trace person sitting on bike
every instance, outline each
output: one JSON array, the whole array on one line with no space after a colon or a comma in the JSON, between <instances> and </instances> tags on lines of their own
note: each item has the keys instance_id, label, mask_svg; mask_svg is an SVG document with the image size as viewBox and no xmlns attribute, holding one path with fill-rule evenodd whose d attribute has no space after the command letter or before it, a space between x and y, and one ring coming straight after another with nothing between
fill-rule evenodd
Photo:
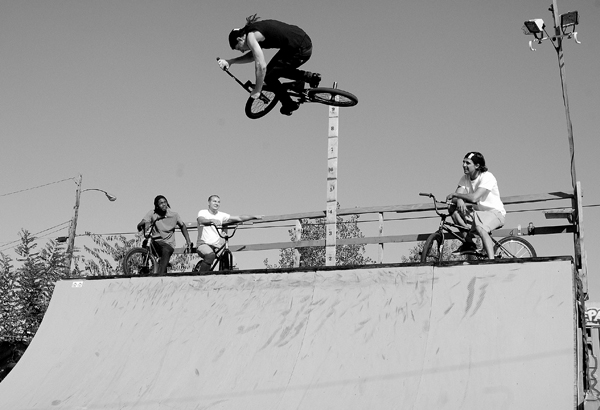
<instances>
[{"instance_id":1,"label":"person sitting on bike","mask_svg":"<svg viewBox=\"0 0 600 410\"><path fill-rule=\"evenodd\" d=\"M506 211L501 200L496 178L489 172L482 154L478 152L468 152L463 159L463 170L464 174L459 181L456 191L447 196L446 201L452 203L449 209L453 220L457 225L470 229L470 232L463 235L466 241L453 253L467 253L476 251L476 246L473 240L473 233L480 236L489 259L494 259L493 243L489 234L493 230L504 226ZM466 204L472 204L472 209L468 208Z\"/></svg>"},{"instance_id":2,"label":"person sitting on bike","mask_svg":"<svg viewBox=\"0 0 600 410\"><path fill-rule=\"evenodd\" d=\"M261 19L255 15L246 18L246 25L242 28L236 28L229 33L229 43L232 50L237 50L245 54L240 57L229 59L218 59L218 65L225 70L232 64L241 64L254 62L256 79L254 88L249 96L255 99L259 97L265 81L279 98L282 104L280 112L285 115L291 115L293 111L297 110L299 105L291 99L278 79L283 78L308 82L311 87L318 87L321 78L319 74L296 69L310 59L312 52L312 43L310 38L301 28L275 20L267 20L257 21ZM262 49L280 49L267 65L264 54Z\"/></svg>"},{"instance_id":3,"label":"person sitting on bike","mask_svg":"<svg viewBox=\"0 0 600 410\"><path fill-rule=\"evenodd\" d=\"M155 221L156 221L152 234L153 242L153 246L160 258L158 272L160 274L165 274L171 257L176 246L175 235L175 229L178 225L186 241L186 247L191 248L192 243L188 234L187 227L177 212L172 211L166 197L159 195L154 198L154 209L148 212L137 226L139 232L143 230L147 232Z\"/></svg>"},{"instance_id":4,"label":"person sitting on bike","mask_svg":"<svg viewBox=\"0 0 600 410\"><path fill-rule=\"evenodd\" d=\"M233 216L223 212L219 211L220 205L220 197L217 195L211 195L208 199L208 209L203 209L199 211L197 220L198 224L197 254L203 259L200 266L200 272L205 272L210 270L211 266L215 259L215 251L224 244L224 239L220 237L219 233L213 224L220 228L225 224L237 223L263 218L259 215L249 215Z\"/></svg>"}]
</instances>

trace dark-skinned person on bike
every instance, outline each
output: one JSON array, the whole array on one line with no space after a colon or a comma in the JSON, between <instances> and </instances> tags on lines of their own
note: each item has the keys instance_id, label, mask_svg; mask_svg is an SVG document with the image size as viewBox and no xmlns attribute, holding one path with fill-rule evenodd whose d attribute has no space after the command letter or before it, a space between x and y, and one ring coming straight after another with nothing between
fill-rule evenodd
<instances>
[{"instance_id":1,"label":"dark-skinned person on bike","mask_svg":"<svg viewBox=\"0 0 600 410\"><path fill-rule=\"evenodd\" d=\"M168 264L176 246L175 233L175 228L179 227L186 241L186 248L191 249L193 245L190 239L187 228L178 213L171 210L167 199L161 195L157 195L154 200L154 209L148 212L137 226L138 231L143 230L147 232L151 227L154 222L154 228L152 234L153 241L152 244L160 258L158 270L159 275L167 273Z\"/></svg>"},{"instance_id":2,"label":"dark-skinned person on bike","mask_svg":"<svg viewBox=\"0 0 600 410\"><path fill-rule=\"evenodd\" d=\"M462 164L464 174L460 179L456 191L448 195L446 200L451 203L449 210L454 223L470 230L463 235L466 242L452 253L459 254L466 254L477 251L473 238L474 233L480 237L489 259L494 259L493 243L490 237L490 232L504 225L506 212L500 196L497 180L487 167L483 155L478 152L468 152L463 159Z\"/></svg>"},{"instance_id":3,"label":"dark-skinned person on bike","mask_svg":"<svg viewBox=\"0 0 600 410\"><path fill-rule=\"evenodd\" d=\"M209 271L216 256L215 251L222 245L224 240L219 234L217 230L222 228L225 224L239 223L251 220L258 220L262 219L262 215L247 215L233 216L220 211L220 197L217 195L211 195L208 199L208 208L200 210L197 217L198 229L197 252L202 259L200 266L200 272L205 272Z\"/></svg>"},{"instance_id":4,"label":"dark-skinned person on bike","mask_svg":"<svg viewBox=\"0 0 600 410\"><path fill-rule=\"evenodd\" d=\"M261 20L255 15L246 18L246 25L242 28L236 28L229 33L229 44L232 50L237 50L245 54L239 57L230 59L219 59L218 63L222 70L227 70L231 64L242 64L254 62L256 79L255 84L250 96L255 99L259 97L265 82L272 89L279 98L282 104L280 112L285 115L291 115L293 111L297 110L299 105L291 99L278 79L283 78L307 82L313 88L318 87L321 79L321 74L298 70L300 66L310 59L312 52L312 43L310 37L299 27L275 20ZM267 65L263 49L279 49Z\"/></svg>"}]
</instances>

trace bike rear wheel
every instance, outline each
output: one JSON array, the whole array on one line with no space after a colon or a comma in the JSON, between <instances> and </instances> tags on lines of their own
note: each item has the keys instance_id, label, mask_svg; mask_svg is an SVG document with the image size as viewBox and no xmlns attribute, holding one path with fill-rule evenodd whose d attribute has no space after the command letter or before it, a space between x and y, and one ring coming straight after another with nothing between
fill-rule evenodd
<instances>
[{"instance_id":1,"label":"bike rear wheel","mask_svg":"<svg viewBox=\"0 0 600 410\"><path fill-rule=\"evenodd\" d=\"M537 256L535 250L531 244L523 238L510 236L498 241L494 248L494 252L495 258L529 258Z\"/></svg>"},{"instance_id":2,"label":"bike rear wheel","mask_svg":"<svg viewBox=\"0 0 600 410\"><path fill-rule=\"evenodd\" d=\"M332 106L345 107L355 106L358 102L357 97L350 93L342 90L330 88L314 88L307 91L308 98L313 101Z\"/></svg>"},{"instance_id":3,"label":"bike rear wheel","mask_svg":"<svg viewBox=\"0 0 600 410\"><path fill-rule=\"evenodd\" d=\"M268 87L264 87L260 97L256 99L248 98L245 108L245 112L248 118L252 119L256 119L261 118L270 112L275 106L278 102L279 98L274 91L270 90Z\"/></svg>"},{"instance_id":4,"label":"bike rear wheel","mask_svg":"<svg viewBox=\"0 0 600 410\"><path fill-rule=\"evenodd\" d=\"M153 255L149 253L147 249L141 248L133 248L127 252L122 262L123 271L125 275L141 275L156 274L158 270L158 265L157 261Z\"/></svg>"}]
</instances>

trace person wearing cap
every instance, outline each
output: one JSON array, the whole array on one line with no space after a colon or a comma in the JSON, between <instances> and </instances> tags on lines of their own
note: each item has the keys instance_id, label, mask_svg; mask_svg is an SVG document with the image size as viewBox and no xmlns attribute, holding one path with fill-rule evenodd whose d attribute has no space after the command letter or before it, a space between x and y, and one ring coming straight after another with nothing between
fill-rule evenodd
<instances>
[{"instance_id":1,"label":"person wearing cap","mask_svg":"<svg viewBox=\"0 0 600 410\"><path fill-rule=\"evenodd\" d=\"M454 222L458 225L469 229L469 233L464 233L463 236L466 242L452 253L459 254L466 254L476 251L476 246L473 240L473 234L480 236L485 250L489 259L494 259L493 244L489 233L493 230L504 226L506 212L500 196L497 180L486 166L484 156L478 152L470 152L465 155L462 163L464 175L460 179L456 191L448 195L446 199L450 204L449 211Z\"/></svg>"},{"instance_id":2,"label":"person wearing cap","mask_svg":"<svg viewBox=\"0 0 600 410\"><path fill-rule=\"evenodd\" d=\"M216 257L215 251L224 243L224 239L219 235L217 229L221 229L224 225L243 222L251 220L258 220L262 219L262 215L247 215L233 216L219 210L220 208L220 197L217 195L210 195L208 199L208 209L203 209L199 211L197 219L198 227L197 254L202 258L200 266L200 272L208 272Z\"/></svg>"},{"instance_id":3,"label":"person wearing cap","mask_svg":"<svg viewBox=\"0 0 600 410\"><path fill-rule=\"evenodd\" d=\"M152 244L157 253L160 257L158 273L163 274L167 273L168 264L176 246L175 235L175 228L179 227L186 241L186 247L191 248L192 244L185 224L177 212L172 211L166 198L162 195L157 195L154 200L154 209L148 212L137 226L138 231L143 230L147 232L154 223L152 234L153 241Z\"/></svg>"},{"instance_id":4,"label":"person wearing cap","mask_svg":"<svg viewBox=\"0 0 600 410\"><path fill-rule=\"evenodd\" d=\"M312 52L312 43L310 37L299 27L275 20L262 20L254 14L246 19L246 25L242 28L236 28L229 33L229 44L232 50L237 50L245 54L239 57L230 59L219 59L218 63L221 69L226 70L233 64L255 63L255 71L256 81L250 96L255 99L260 96L265 81L279 98L282 104L280 112L285 115L291 115L293 111L297 110L299 105L291 99L279 80L281 78L304 81L309 83L311 87L318 87L321 78L320 74L297 70L300 66L310 59ZM264 54L262 49L280 49L267 65Z\"/></svg>"}]
</instances>

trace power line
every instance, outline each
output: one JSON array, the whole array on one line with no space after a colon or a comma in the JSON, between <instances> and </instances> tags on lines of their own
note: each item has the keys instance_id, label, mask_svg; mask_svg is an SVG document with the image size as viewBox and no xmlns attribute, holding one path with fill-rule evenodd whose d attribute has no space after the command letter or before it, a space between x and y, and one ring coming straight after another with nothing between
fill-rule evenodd
<instances>
[{"instance_id":1,"label":"power line","mask_svg":"<svg viewBox=\"0 0 600 410\"><path fill-rule=\"evenodd\" d=\"M12 195L23 192L40 188L50 185L70 180L74 180L74 178L69 178L57 181L48 183L34 187L20 190L3 194L0 194L0 198L1 197Z\"/></svg>"},{"instance_id":2,"label":"power line","mask_svg":"<svg viewBox=\"0 0 600 410\"><path fill-rule=\"evenodd\" d=\"M44 237L50 234L58 231L64 229L64 226L69 224L72 221L67 221L49 228L43 230L39 232L32 234L33 237L38 238ZM1 245L0 246L0 251L6 251L4 250L14 249L21 241L20 239L14 241L5 243ZM41 234L45 232L47 232L60 227L60 229L58 229L43 236L38 236ZM13 245L14 246L9 246L9 245Z\"/></svg>"}]
</instances>

